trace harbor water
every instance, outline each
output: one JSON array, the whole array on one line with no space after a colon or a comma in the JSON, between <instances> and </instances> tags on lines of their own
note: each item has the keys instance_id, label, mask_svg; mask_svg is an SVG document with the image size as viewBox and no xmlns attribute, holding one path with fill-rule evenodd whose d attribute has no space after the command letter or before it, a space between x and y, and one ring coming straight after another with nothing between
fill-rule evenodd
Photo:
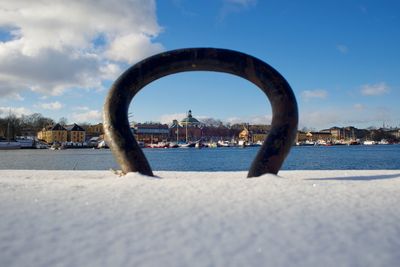
<instances>
[{"instance_id":1,"label":"harbor water","mask_svg":"<svg viewBox=\"0 0 400 267\"><path fill-rule=\"evenodd\" d=\"M373 146L335 146L325 147L321 146L301 147L293 147L282 168L286 170L345 170L400 169L400 145L375 145ZM234 147L230 148L208 148L198 149L194 148L180 149L143 149L154 171L244 171L248 169L259 148L260 147L251 147L243 148ZM0 151L0 169L62 170L99 170L120 169L109 149L97 150L92 149L42 150L30 150L20 149L18 150L8 150Z\"/></svg>"}]
</instances>

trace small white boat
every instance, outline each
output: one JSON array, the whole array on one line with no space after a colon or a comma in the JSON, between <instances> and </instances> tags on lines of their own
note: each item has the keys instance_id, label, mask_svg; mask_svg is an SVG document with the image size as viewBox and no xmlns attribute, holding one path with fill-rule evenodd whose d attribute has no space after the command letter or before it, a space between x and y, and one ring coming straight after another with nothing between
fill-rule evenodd
<instances>
[{"instance_id":1,"label":"small white boat","mask_svg":"<svg viewBox=\"0 0 400 267\"><path fill-rule=\"evenodd\" d=\"M195 147L196 143L189 142L187 143L180 143L178 144L180 148L188 148Z\"/></svg>"},{"instance_id":2,"label":"small white boat","mask_svg":"<svg viewBox=\"0 0 400 267\"><path fill-rule=\"evenodd\" d=\"M66 148L63 144L55 143L50 147L50 150L65 150Z\"/></svg>"},{"instance_id":3,"label":"small white boat","mask_svg":"<svg viewBox=\"0 0 400 267\"><path fill-rule=\"evenodd\" d=\"M376 145L376 142L371 140L365 140L363 143L363 145Z\"/></svg>"},{"instance_id":4,"label":"small white boat","mask_svg":"<svg viewBox=\"0 0 400 267\"><path fill-rule=\"evenodd\" d=\"M159 142L157 143L153 143L145 145L146 148L167 148L169 147L169 143L163 142Z\"/></svg>"},{"instance_id":5,"label":"small white boat","mask_svg":"<svg viewBox=\"0 0 400 267\"><path fill-rule=\"evenodd\" d=\"M246 141L244 140L239 140L238 142L238 146L243 147L247 146L246 145Z\"/></svg>"},{"instance_id":6,"label":"small white boat","mask_svg":"<svg viewBox=\"0 0 400 267\"><path fill-rule=\"evenodd\" d=\"M19 144L20 142L21 148L34 148L34 140L32 139L22 138L16 139L16 140Z\"/></svg>"},{"instance_id":7,"label":"small white boat","mask_svg":"<svg viewBox=\"0 0 400 267\"><path fill-rule=\"evenodd\" d=\"M382 139L381 142L380 140L378 144L381 145L388 145L389 143L386 139Z\"/></svg>"},{"instance_id":8,"label":"small white boat","mask_svg":"<svg viewBox=\"0 0 400 267\"><path fill-rule=\"evenodd\" d=\"M109 147L105 141L106 140L101 140L98 144L97 148L100 148L98 149L103 148L109 148Z\"/></svg>"},{"instance_id":9,"label":"small white boat","mask_svg":"<svg viewBox=\"0 0 400 267\"><path fill-rule=\"evenodd\" d=\"M217 146L218 148L217 143L213 142L208 142L210 143L206 143L205 146L211 148L217 148Z\"/></svg>"},{"instance_id":10,"label":"small white boat","mask_svg":"<svg viewBox=\"0 0 400 267\"><path fill-rule=\"evenodd\" d=\"M223 141L221 140L217 142L217 146L220 147L229 147L234 146L233 143L232 143L228 141Z\"/></svg>"},{"instance_id":11,"label":"small white boat","mask_svg":"<svg viewBox=\"0 0 400 267\"><path fill-rule=\"evenodd\" d=\"M315 146L316 144L316 142L307 140L303 142L300 142L300 146Z\"/></svg>"}]
</instances>

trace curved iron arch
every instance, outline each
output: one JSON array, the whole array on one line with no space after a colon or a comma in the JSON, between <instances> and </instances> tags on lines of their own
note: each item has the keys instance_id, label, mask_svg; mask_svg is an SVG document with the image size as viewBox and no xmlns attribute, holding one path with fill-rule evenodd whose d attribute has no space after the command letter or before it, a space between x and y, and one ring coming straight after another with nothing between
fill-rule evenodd
<instances>
[{"instance_id":1,"label":"curved iron arch","mask_svg":"<svg viewBox=\"0 0 400 267\"><path fill-rule=\"evenodd\" d=\"M298 109L294 93L285 79L273 68L259 59L243 53L231 50L215 48L188 48L165 52L152 56L137 63L124 72L113 84L106 99L104 106L104 128L106 137L112 151L122 169L122 173L135 172L150 176L154 176L151 168L143 152L137 143L130 129L128 118L128 108L133 97L144 87L153 81L168 75L189 71L212 71L232 74L244 78L259 87L266 95L271 103L273 115L270 132L252 163L248 173L248 177L256 177L268 173L277 174L292 146L296 137L298 121Z\"/></svg>"}]
</instances>

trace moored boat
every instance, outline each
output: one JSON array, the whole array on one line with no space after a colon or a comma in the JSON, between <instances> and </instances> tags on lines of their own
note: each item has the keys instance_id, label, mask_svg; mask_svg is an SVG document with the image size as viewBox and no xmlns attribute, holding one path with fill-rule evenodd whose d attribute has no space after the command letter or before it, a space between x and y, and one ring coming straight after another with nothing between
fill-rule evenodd
<instances>
[{"instance_id":1,"label":"moored boat","mask_svg":"<svg viewBox=\"0 0 400 267\"><path fill-rule=\"evenodd\" d=\"M376 142L371 140L365 140L363 143L363 145L376 145Z\"/></svg>"},{"instance_id":2,"label":"moored boat","mask_svg":"<svg viewBox=\"0 0 400 267\"><path fill-rule=\"evenodd\" d=\"M186 143L182 143L178 144L180 148L188 148L195 147L196 143L194 142L190 142Z\"/></svg>"},{"instance_id":3,"label":"moored boat","mask_svg":"<svg viewBox=\"0 0 400 267\"><path fill-rule=\"evenodd\" d=\"M20 143L21 148L35 148L35 141L32 139L22 138L18 138L20 139L16 139L16 142Z\"/></svg>"}]
</instances>

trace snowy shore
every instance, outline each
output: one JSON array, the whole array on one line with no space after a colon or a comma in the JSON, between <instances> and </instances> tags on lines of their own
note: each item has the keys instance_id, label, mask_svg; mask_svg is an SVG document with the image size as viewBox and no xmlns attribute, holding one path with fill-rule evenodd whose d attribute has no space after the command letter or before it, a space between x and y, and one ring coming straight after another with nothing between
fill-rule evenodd
<instances>
[{"instance_id":1,"label":"snowy shore","mask_svg":"<svg viewBox=\"0 0 400 267\"><path fill-rule=\"evenodd\" d=\"M155 172L161 179L132 174L120 178L109 171L46 171L0 170L0 266L326 266L398 266L400 259L400 170L372 171L280 171L279 176L267 175L259 178L245 179L246 172Z\"/></svg>"}]
</instances>

